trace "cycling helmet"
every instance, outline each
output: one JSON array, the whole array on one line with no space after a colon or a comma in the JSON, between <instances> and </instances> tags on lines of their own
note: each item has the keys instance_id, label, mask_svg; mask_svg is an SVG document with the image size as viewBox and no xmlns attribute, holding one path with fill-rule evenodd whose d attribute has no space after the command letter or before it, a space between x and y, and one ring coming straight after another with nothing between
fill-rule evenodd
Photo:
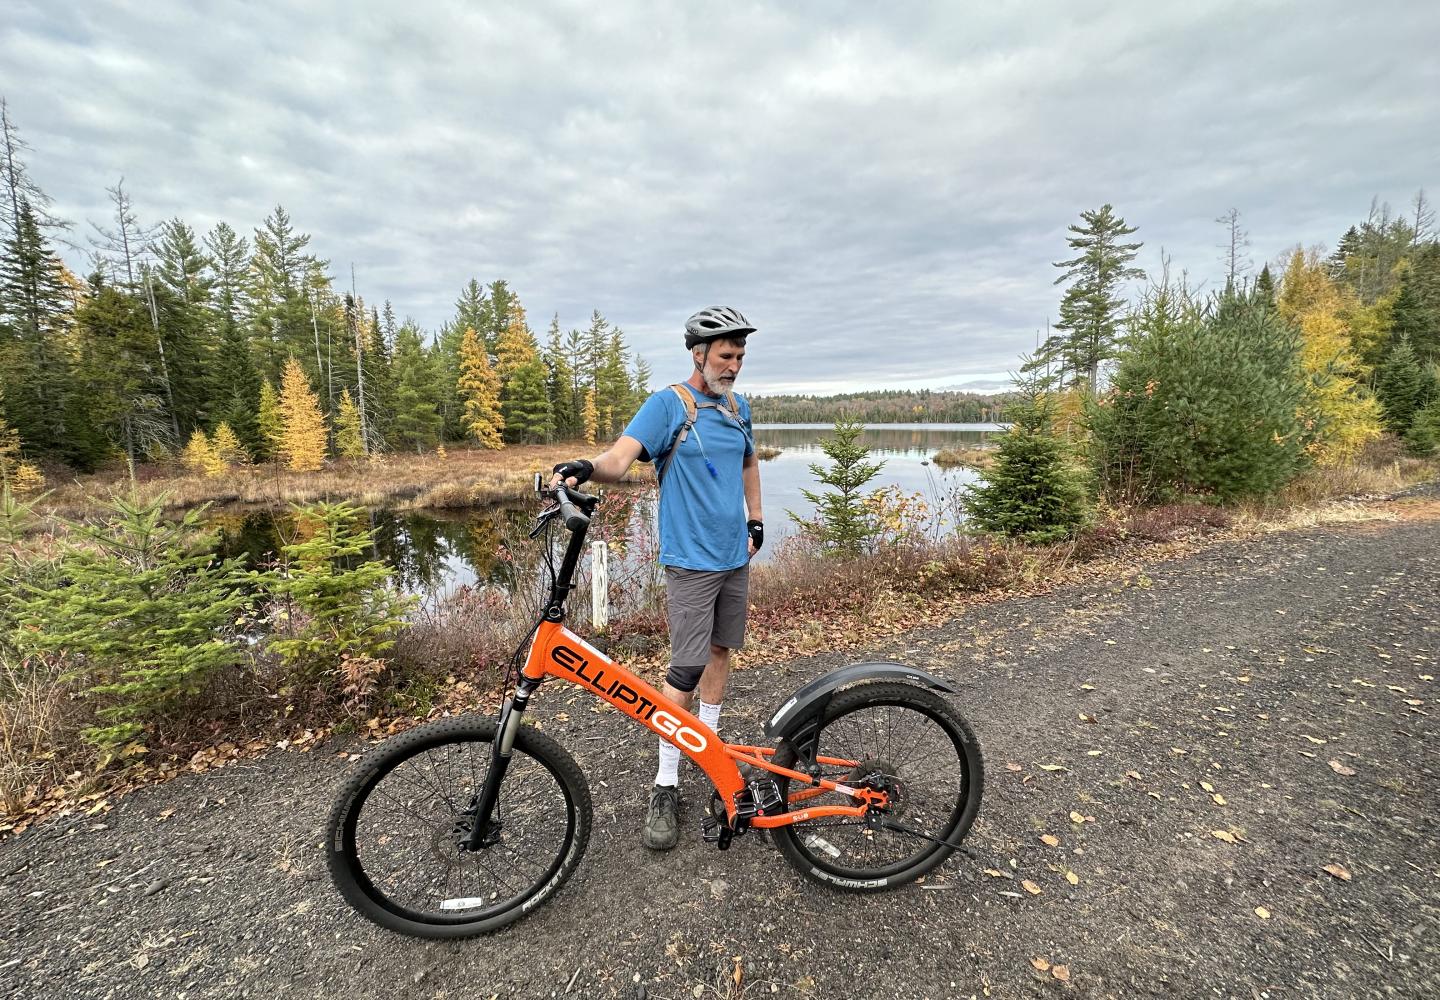
<instances>
[{"instance_id":1,"label":"cycling helmet","mask_svg":"<svg viewBox=\"0 0 1440 1000\"><path fill-rule=\"evenodd\" d=\"M755 329L738 310L728 307L718 306L703 309L691 316L685 323L685 345L687 349L724 337L729 338L738 338L753 333Z\"/></svg>"}]
</instances>

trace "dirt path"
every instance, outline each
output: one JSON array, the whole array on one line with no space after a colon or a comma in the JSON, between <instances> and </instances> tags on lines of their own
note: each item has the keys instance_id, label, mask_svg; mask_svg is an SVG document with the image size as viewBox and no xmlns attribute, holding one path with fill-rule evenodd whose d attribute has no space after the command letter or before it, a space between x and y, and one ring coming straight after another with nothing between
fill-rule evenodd
<instances>
[{"instance_id":1,"label":"dirt path","mask_svg":"<svg viewBox=\"0 0 1440 1000\"><path fill-rule=\"evenodd\" d=\"M52 823L0 845L0 994L9 997L384 998L800 996L813 997L1305 997L1440 996L1440 854L1434 825L1440 806L1437 682L1440 666L1440 521L1418 521L1276 534L1257 542L1226 544L1109 585L995 604L850 659L904 658L950 677L987 753L988 790L970 847L924 885L877 897L844 896L802 882L761 838L749 836L721 855L690 833L677 850L657 858L638 846L638 824L654 761L653 739L568 701L573 689L547 688L538 707L581 760L596 791L619 791L619 803L600 807L588 857L555 902L497 936L444 945L391 936L351 914L328 885L317 834L346 763L336 752L277 753L132 794L107 814ZM727 704L726 732L751 738L783 695L841 660L822 657L740 671ZM704 799L691 772L684 817L690 830ZM1034 964L1064 965L1068 983Z\"/></svg>"}]
</instances>

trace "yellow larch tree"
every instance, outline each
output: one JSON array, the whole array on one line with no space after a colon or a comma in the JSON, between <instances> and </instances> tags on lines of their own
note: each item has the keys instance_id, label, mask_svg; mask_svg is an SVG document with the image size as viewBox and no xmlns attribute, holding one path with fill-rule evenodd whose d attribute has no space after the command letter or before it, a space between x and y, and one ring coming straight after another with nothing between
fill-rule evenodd
<instances>
[{"instance_id":1,"label":"yellow larch tree","mask_svg":"<svg viewBox=\"0 0 1440 1000\"><path fill-rule=\"evenodd\" d=\"M460 346L460 374L458 380L458 390L464 406L463 423L467 431L486 449L497 450L504 447L502 434L505 427L500 405L500 385L499 376L491 364L484 347L473 327L466 327Z\"/></svg>"},{"instance_id":2,"label":"yellow larch tree","mask_svg":"<svg viewBox=\"0 0 1440 1000\"><path fill-rule=\"evenodd\" d=\"M327 425L318 401L299 362L292 355L288 359L283 373L278 405L282 427L278 453L291 471L316 471L322 467L327 453Z\"/></svg>"},{"instance_id":3,"label":"yellow larch tree","mask_svg":"<svg viewBox=\"0 0 1440 1000\"><path fill-rule=\"evenodd\" d=\"M1277 300L1278 311L1301 331L1301 363L1308 380L1307 422L1314 436L1309 451L1319 466L1338 466L1352 459L1364 444L1381 434L1378 403L1360 381L1368 373L1356 350L1354 334L1345 318L1355 310L1350 294L1331 279L1318 252L1296 249L1292 254Z\"/></svg>"},{"instance_id":4,"label":"yellow larch tree","mask_svg":"<svg viewBox=\"0 0 1440 1000\"><path fill-rule=\"evenodd\" d=\"M181 461L186 468L196 473L211 477L219 476L228 468L220 458L215 449L203 430L196 428L182 452Z\"/></svg>"},{"instance_id":5,"label":"yellow larch tree","mask_svg":"<svg viewBox=\"0 0 1440 1000\"><path fill-rule=\"evenodd\" d=\"M227 421L222 421L216 428L211 441L211 446L218 458L228 466L233 464L244 465L250 464L251 458L245 446L241 443Z\"/></svg>"},{"instance_id":6,"label":"yellow larch tree","mask_svg":"<svg viewBox=\"0 0 1440 1000\"><path fill-rule=\"evenodd\" d=\"M595 444L597 437L599 416L596 404L594 387L590 387L586 391L582 413L582 425L584 440L590 444Z\"/></svg>"}]
</instances>

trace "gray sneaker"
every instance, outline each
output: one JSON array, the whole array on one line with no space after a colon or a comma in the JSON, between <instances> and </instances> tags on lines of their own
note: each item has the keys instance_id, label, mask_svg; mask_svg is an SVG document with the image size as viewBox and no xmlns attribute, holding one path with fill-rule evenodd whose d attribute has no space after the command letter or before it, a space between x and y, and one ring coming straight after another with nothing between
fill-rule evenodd
<instances>
[{"instance_id":1,"label":"gray sneaker","mask_svg":"<svg viewBox=\"0 0 1440 1000\"><path fill-rule=\"evenodd\" d=\"M651 789L646 820L642 832L642 845L654 850L669 850L677 844L679 835L678 812L679 795L677 787L656 785Z\"/></svg>"}]
</instances>

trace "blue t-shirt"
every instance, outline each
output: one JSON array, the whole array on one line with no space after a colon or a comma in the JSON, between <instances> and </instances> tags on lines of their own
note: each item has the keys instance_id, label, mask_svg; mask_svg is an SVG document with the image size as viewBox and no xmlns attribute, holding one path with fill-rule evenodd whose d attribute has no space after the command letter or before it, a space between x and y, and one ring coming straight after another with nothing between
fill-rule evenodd
<instances>
[{"instance_id":1,"label":"blue t-shirt","mask_svg":"<svg viewBox=\"0 0 1440 1000\"><path fill-rule=\"evenodd\" d=\"M695 424L666 467L665 458L686 418L686 406L674 391L668 387L650 396L622 433L640 442L658 471L665 468L659 497L660 560L663 565L695 570L724 571L744 566L748 559L748 538L742 474L743 459L753 453L749 403L738 395L734 396L743 427L717 408L698 405L708 401L724 403L724 397L715 397L689 386L698 406ZM706 465L706 457L715 468L714 476Z\"/></svg>"}]
</instances>

